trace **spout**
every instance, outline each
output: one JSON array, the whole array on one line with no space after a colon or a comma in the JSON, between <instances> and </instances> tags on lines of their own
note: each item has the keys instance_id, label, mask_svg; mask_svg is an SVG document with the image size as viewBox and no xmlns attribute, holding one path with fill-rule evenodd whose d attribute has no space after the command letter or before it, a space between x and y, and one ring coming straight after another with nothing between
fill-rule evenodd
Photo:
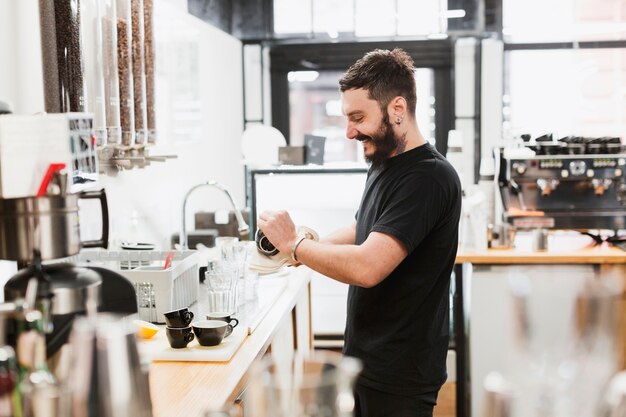
<instances>
[{"instance_id":1,"label":"spout","mask_svg":"<svg viewBox=\"0 0 626 417\"><path fill-rule=\"evenodd\" d=\"M552 191L554 191L557 187L559 185L559 181L555 179L550 179L548 180L541 178L537 180L537 184L538 186L541 190L542 196L546 197L550 195Z\"/></svg>"},{"instance_id":2,"label":"spout","mask_svg":"<svg viewBox=\"0 0 626 417\"><path fill-rule=\"evenodd\" d=\"M607 188L609 188L613 180L609 179L593 179L592 182L592 187L594 188L594 192L596 196L600 197L603 195Z\"/></svg>"},{"instance_id":3,"label":"spout","mask_svg":"<svg viewBox=\"0 0 626 417\"><path fill-rule=\"evenodd\" d=\"M238 231L240 235L240 238L247 237L249 233L249 227L243 218L242 214L230 193L223 185L215 181L203 182L192 187L186 194L183 201L182 214L182 227L179 238L179 243L182 250L188 249L188 241L186 227L186 211L187 201L190 195L197 189L206 186L214 187L225 193L234 211L238 224Z\"/></svg>"}]
</instances>

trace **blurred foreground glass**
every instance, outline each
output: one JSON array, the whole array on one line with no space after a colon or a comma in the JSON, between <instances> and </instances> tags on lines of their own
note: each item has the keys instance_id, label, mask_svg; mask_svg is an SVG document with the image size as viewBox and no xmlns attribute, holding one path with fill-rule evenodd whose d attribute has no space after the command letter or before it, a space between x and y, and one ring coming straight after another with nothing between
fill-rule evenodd
<instances>
[{"instance_id":1,"label":"blurred foreground glass","mask_svg":"<svg viewBox=\"0 0 626 417\"><path fill-rule=\"evenodd\" d=\"M100 313L93 317L79 317L73 322L70 338L70 346L73 358L67 380L72 395L71 412L62 416L105 417L153 417L152 408L149 390L148 374L142 366L137 345L136 330L130 321L124 321L120 315L108 313Z\"/></svg>"},{"instance_id":2,"label":"blurred foreground glass","mask_svg":"<svg viewBox=\"0 0 626 417\"><path fill-rule=\"evenodd\" d=\"M215 247L219 249L220 251L222 247L226 246L231 245L239 241L238 237L226 236L215 237Z\"/></svg>"},{"instance_id":3,"label":"blurred foreground glass","mask_svg":"<svg viewBox=\"0 0 626 417\"><path fill-rule=\"evenodd\" d=\"M22 401L23 407L21 417L64 417L71 414L71 392L66 386L45 384L34 385L32 390L22 393Z\"/></svg>"},{"instance_id":4,"label":"blurred foreground glass","mask_svg":"<svg viewBox=\"0 0 626 417\"><path fill-rule=\"evenodd\" d=\"M618 317L618 297L621 291L617 277L605 275L600 279L587 275L555 274L551 272L535 274L530 277L516 277L510 281L511 286L514 323L513 328L519 367L516 380L520 387L520 416L594 416L604 388L617 367L616 350L616 336L619 332Z\"/></svg>"},{"instance_id":5,"label":"blurred foreground glass","mask_svg":"<svg viewBox=\"0 0 626 417\"><path fill-rule=\"evenodd\" d=\"M243 302L247 303L254 300L258 297L258 293L259 273L247 270L244 273L243 280L241 280L243 283L243 287L240 296L243 300Z\"/></svg>"},{"instance_id":6,"label":"blurred foreground glass","mask_svg":"<svg viewBox=\"0 0 626 417\"><path fill-rule=\"evenodd\" d=\"M249 387L246 393L245 401L251 412L249 417L352 417L354 409L353 384L361 369L361 364L357 359L346 357L334 352L315 352L307 356L297 355L290 361L279 361L267 356L252 373Z\"/></svg>"},{"instance_id":7,"label":"blurred foreground glass","mask_svg":"<svg viewBox=\"0 0 626 417\"><path fill-rule=\"evenodd\" d=\"M220 252L220 259L236 269L237 277L242 278L244 274L248 257L249 242L239 242L238 238L234 237L233 238L219 237L216 240L216 245ZM220 239L227 239L229 240L220 241Z\"/></svg>"},{"instance_id":8,"label":"blurred foreground glass","mask_svg":"<svg viewBox=\"0 0 626 417\"><path fill-rule=\"evenodd\" d=\"M234 407L226 407L228 408L224 408L217 410L206 410L204 413L203 417L237 417L239 414L235 412Z\"/></svg>"},{"instance_id":9,"label":"blurred foreground glass","mask_svg":"<svg viewBox=\"0 0 626 417\"><path fill-rule=\"evenodd\" d=\"M621 371L612 378L609 384L598 412L598 417L626 417L626 371Z\"/></svg>"},{"instance_id":10,"label":"blurred foreground glass","mask_svg":"<svg viewBox=\"0 0 626 417\"><path fill-rule=\"evenodd\" d=\"M484 408L481 415L483 417L511 417L513 412L513 402L515 394L513 386L500 374L496 372L490 372L485 378L483 384L485 401L484 399Z\"/></svg>"},{"instance_id":11,"label":"blurred foreground glass","mask_svg":"<svg viewBox=\"0 0 626 417\"><path fill-rule=\"evenodd\" d=\"M237 269L222 261L214 263L212 269L205 272L205 281L207 284L209 310L232 313L236 312L237 300Z\"/></svg>"}]
</instances>

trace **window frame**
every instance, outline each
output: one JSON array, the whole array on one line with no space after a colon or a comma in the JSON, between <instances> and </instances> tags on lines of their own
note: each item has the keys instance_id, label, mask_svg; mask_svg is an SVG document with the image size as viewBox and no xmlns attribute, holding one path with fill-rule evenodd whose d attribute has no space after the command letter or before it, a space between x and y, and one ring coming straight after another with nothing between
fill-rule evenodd
<instances>
[{"instance_id":1,"label":"window frame","mask_svg":"<svg viewBox=\"0 0 626 417\"><path fill-rule=\"evenodd\" d=\"M287 76L290 71L302 71L311 70L322 71L327 70L344 71L367 52L377 48L384 49L402 48L413 58L416 68L431 68L434 72L434 77L436 140L436 147L444 156L447 151L447 132L454 128L455 117L454 108L454 43L452 39L436 40L403 41L393 42L388 41L372 42L283 44L277 44L270 47L270 69L271 85L272 125L282 133L290 144L289 98L289 88Z\"/></svg>"}]
</instances>

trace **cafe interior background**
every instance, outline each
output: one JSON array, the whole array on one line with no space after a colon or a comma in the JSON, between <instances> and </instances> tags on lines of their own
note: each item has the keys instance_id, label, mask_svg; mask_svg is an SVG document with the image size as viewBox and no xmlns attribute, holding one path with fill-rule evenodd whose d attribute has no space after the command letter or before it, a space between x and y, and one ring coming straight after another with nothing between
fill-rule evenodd
<instances>
[{"instance_id":1,"label":"cafe interior background","mask_svg":"<svg viewBox=\"0 0 626 417\"><path fill-rule=\"evenodd\" d=\"M626 1L622 0L383 0L263 0L259 1L143 0L154 7L152 17L153 57L146 56L145 77L155 80L147 105L155 116L144 127L145 138L128 144L111 137L93 143L95 187L106 189L109 228L108 251L123 251L127 245L148 244L149 250L164 253L177 247L183 230L191 250L206 251L195 267L208 267L216 236L235 235L239 222L232 209L243 209L249 239L255 240L255 216L265 209L289 209L298 225L310 226L322 235L353 220L368 169L358 143L346 139L337 81L350 64L371 49L403 47L415 60L418 102L416 116L422 135L452 162L462 180L464 196L458 264L451 284L451 346L448 362L449 379L440 397L439 415L509 416L513 397L534 404L542 391L573 404L578 395L590 404L605 402L604 415L592 407L579 406L580 415L626 416L626 382L607 383L625 364L626 342L614 322L623 315L625 296L617 289L589 288L604 280L624 281L626 254L619 246L626 213L623 208L626 125ZM3 198L32 196L48 165L48 145L43 140L21 141L5 118L30 114L35 125L48 106L50 28L41 19L44 0L0 0L0 101L14 116L0 116L0 177ZM338 351L342 344L347 288L316 273L311 275L310 328L312 349ZM599 307L587 337L617 346L615 350L589 340L585 356L573 347L585 338L557 330L571 325L574 301L583 295L616 308L608 313ZM90 82L105 76L91 65L99 42L88 32L81 32L85 88L85 111L92 113L96 130L103 105ZM97 239L104 224L97 203L80 200L80 235L83 240ZM536 379L519 377L521 363L548 351L543 370L529 369ZM18 271L16 259L0 260L0 278L3 284ZM471 256L498 250L501 255L518 249L524 256L492 260ZM515 335L503 338L520 318L525 310L525 327ZM564 366L580 364L577 377L565 378ZM89 9L98 1L60 0ZM583 379L596 388L589 393L571 381ZM8 189L31 188L33 193L10 195ZM545 415L530 407L514 415ZM565 415L555 399L551 415ZM72 190L89 189L74 182ZM509 353L523 351L514 361ZM514 395L516 386L528 387ZM548 259L555 252L563 258Z\"/></svg>"}]
</instances>

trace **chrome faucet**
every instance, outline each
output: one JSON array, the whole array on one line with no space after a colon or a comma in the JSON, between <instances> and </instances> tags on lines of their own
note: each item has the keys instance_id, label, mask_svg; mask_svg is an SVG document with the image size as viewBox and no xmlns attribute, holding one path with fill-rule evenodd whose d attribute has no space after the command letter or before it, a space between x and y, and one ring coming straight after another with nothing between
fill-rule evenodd
<instances>
[{"instance_id":1,"label":"chrome faucet","mask_svg":"<svg viewBox=\"0 0 626 417\"><path fill-rule=\"evenodd\" d=\"M240 238L248 237L249 233L249 227L244 220L240 211L230 193L223 185L215 181L203 182L192 187L186 194L183 201L182 214L182 229L179 238L179 243L182 250L188 249L188 240L186 228L186 210L187 200L193 191L204 186L210 186L218 189L226 194L233 208L238 224L238 231L240 235Z\"/></svg>"}]
</instances>

